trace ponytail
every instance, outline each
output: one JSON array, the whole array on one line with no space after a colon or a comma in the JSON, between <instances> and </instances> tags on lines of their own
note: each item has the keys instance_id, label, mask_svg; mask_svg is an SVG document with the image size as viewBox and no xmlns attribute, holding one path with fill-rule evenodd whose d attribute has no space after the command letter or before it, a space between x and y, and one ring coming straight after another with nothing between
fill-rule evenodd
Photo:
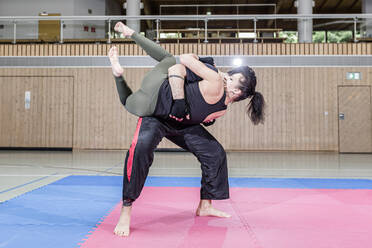
<instances>
[{"instance_id":1,"label":"ponytail","mask_svg":"<svg viewBox=\"0 0 372 248\"><path fill-rule=\"evenodd\" d=\"M242 73L243 78L240 78L240 85L237 87L241 90L241 94L232 101L237 102L251 97L249 104L247 106L247 110L246 112L254 125L258 125L260 123L264 124L264 112L265 102L263 97L261 93L255 91L257 80L254 70L248 66L241 66L227 72L230 76L238 73Z\"/></svg>"},{"instance_id":2,"label":"ponytail","mask_svg":"<svg viewBox=\"0 0 372 248\"><path fill-rule=\"evenodd\" d=\"M264 114L265 102L262 94L258 92L255 92L253 96L250 101L250 102L247 106L247 113L254 125L258 125L260 123L264 124Z\"/></svg>"}]
</instances>

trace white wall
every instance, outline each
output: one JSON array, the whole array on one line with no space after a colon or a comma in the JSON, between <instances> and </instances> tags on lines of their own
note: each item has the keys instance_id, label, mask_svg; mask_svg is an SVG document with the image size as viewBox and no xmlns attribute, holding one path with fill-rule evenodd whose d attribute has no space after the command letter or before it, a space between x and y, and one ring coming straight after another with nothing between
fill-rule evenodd
<instances>
[{"instance_id":1,"label":"white wall","mask_svg":"<svg viewBox=\"0 0 372 248\"><path fill-rule=\"evenodd\" d=\"M58 0L0 0L0 16L37 16L44 11L48 13L59 13L63 16L74 16L78 15L89 16L88 9L92 10L92 15L105 15L105 0L66 0L62 1ZM63 36L65 38L105 38L105 21L65 21L65 25ZM28 21L17 23L17 39L38 39L38 21ZM13 39L13 24L8 22L0 22L5 27L0 30L0 39ZM89 26L89 32L84 32L84 26ZM96 32L94 33L90 31L92 27L96 27Z\"/></svg>"},{"instance_id":2,"label":"white wall","mask_svg":"<svg viewBox=\"0 0 372 248\"><path fill-rule=\"evenodd\" d=\"M80 21L75 23L76 27L74 30L74 38L105 38L105 21ZM73 15L76 16L103 15L105 15L105 0L74 0L74 6ZM84 32L84 26L89 26L89 32ZM96 28L96 33L90 31L92 27ZM92 14L88 14L88 9L92 9Z\"/></svg>"}]
</instances>

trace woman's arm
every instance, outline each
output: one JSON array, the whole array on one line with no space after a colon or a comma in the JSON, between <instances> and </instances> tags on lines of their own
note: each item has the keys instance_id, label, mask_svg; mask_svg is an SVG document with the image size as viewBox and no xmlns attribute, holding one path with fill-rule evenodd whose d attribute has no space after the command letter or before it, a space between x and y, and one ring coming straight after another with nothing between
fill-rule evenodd
<instances>
[{"instance_id":1,"label":"woman's arm","mask_svg":"<svg viewBox=\"0 0 372 248\"><path fill-rule=\"evenodd\" d=\"M199 61L199 57L197 55L193 54L184 54L180 55L180 62L196 74L205 80L207 84L208 92L211 95L219 95L223 89L223 82L222 78L218 75L218 73L209 68L203 63Z\"/></svg>"},{"instance_id":2,"label":"woman's arm","mask_svg":"<svg viewBox=\"0 0 372 248\"><path fill-rule=\"evenodd\" d=\"M169 68L168 71L169 83L171 88L172 94L174 100L179 99L184 99L184 79L186 75L186 69L184 65L180 64L176 64Z\"/></svg>"},{"instance_id":3,"label":"woman's arm","mask_svg":"<svg viewBox=\"0 0 372 248\"><path fill-rule=\"evenodd\" d=\"M169 68L168 71L169 84L171 88L173 100L172 107L169 116L170 117L178 121L182 121L185 116L188 120L190 117L188 113L188 108L185 99L184 85L184 81L186 74L186 69L184 65L180 64L176 64Z\"/></svg>"}]
</instances>

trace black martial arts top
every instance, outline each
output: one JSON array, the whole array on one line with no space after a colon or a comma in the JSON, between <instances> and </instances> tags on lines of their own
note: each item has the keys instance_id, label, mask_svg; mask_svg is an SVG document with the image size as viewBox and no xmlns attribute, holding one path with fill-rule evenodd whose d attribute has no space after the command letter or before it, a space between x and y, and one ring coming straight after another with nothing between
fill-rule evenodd
<instances>
[{"instance_id":1,"label":"black martial arts top","mask_svg":"<svg viewBox=\"0 0 372 248\"><path fill-rule=\"evenodd\" d=\"M218 111L225 110L227 107L224 102L225 102L226 95L225 91L221 99L217 103L213 104L208 104L204 99L201 93L199 86L199 81L204 80L190 70L191 69L186 68L186 75L184 87L185 93L185 99L189 107L190 116L190 120L185 119L179 124L188 125L193 125L202 123L208 115ZM159 90L158 99L154 114L154 116L160 117L164 119L168 118L171 120L168 116L170 112L173 100L171 88L168 79L166 79L161 86ZM213 66L207 63L205 63L206 66L213 70L217 72L218 70Z\"/></svg>"}]
</instances>

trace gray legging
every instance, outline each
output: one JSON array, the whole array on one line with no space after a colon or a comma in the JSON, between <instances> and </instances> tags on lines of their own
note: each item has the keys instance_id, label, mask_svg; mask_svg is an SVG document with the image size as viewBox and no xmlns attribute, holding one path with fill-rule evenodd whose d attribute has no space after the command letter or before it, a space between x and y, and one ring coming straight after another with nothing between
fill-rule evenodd
<instances>
[{"instance_id":1,"label":"gray legging","mask_svg":"<svg viewBox=\"0 0 372 248\"><path fill-rule=\"evenodd\" d=\"M129 112L137 116L143 117L144 116L150 116L154 113L157 102L159 89L162 84L168 77L168 69L172 66L176 64L176 60L174 56L161 47L161 46L141 35L134 33L131 37L136 43L138 45L144 49L148 55L159 62L154 68L145 75L142 81L140 89L133 93L122 76L115 78L116 83L120 99L122 103Z\"/></svg>"}]
</instances>

